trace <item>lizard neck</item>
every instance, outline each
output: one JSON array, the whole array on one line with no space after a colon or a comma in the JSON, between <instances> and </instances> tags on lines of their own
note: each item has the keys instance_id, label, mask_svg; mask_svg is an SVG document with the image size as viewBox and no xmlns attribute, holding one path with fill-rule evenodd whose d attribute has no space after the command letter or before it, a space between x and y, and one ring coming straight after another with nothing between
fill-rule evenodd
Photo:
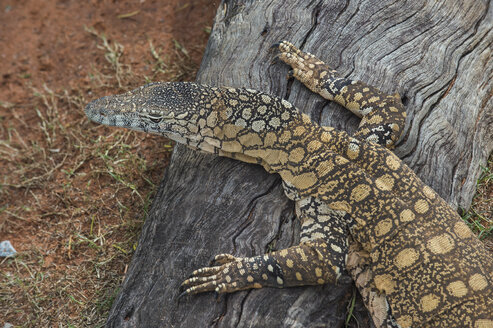
<instances>
[{"instance_id":1,"label":"lizard neck","mask_svg":"<svg viewBox=\"0 0 493 328\"><path fill-rule=\"evenodd\" d=\"M310 140L316 139L315 135L318 133L318 126L312 123L307 115L295 113L289 123L280 129L263 131L255 131L250 128L242 128L235 125L226 123L220 129L216 129L216 138L220 140L220 155L231 157L245 161L261 164L270 172L275 172L279 173L284 169L293 170L302 162L312 156L311 151L307 146Z\"/></svg>"}]
</instances>

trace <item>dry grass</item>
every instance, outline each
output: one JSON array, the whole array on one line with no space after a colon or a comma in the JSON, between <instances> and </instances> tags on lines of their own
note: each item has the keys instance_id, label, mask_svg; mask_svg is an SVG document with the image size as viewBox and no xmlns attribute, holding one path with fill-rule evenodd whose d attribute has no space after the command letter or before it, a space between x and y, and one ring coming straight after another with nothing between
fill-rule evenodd
<instances>
[{"instance_id":1,"label":"dry grass","mask_svg":"<svg viewBox=\"0 0 493 328\"><path fill-rule=\"evenodd\" d=\"M163 138L121 129L114 129L92 123L84 115L83 108L90 100L106 94L120 93L140 85L143 81L192 79L196 69L189 58L183 54L183 49L177 47L175 53L164 57L150 43L148 57L149 75L137 76L126 63L121 44L109 41L104 35L88 29L99 40L101 52L107 63L104 67L92 69L89 86L74 90L51 90L46 86L40 90L32 89L32 102L27 105L33 114L29 122L16 115L16 106L4 101L0 105L11 112L15 119L0 123L0 169L5 172L0 179L0 231L15 231L9 239L30 240L30 244L14 243L22 248L16 258L2 259L0 263L0 312L5 321L25 327L60 327L103 326L109 309L123 279L126 267L136 246L140 230L163 170L169 159L172 143Z\"/></svg>"},{"instance_id":2,"label":"dry grass","mask_svg":"<svg viewBox=\"0 0 493 328\"><path fill-rule=\"evenodd\" d=\"M463 218L470 227L472 229L491 251L493 251L493 154L491 154L486 167L482 167L482 172L477 182L477 191L474 197L472 207L463 216Z\"/></svg>"}]
</instances>

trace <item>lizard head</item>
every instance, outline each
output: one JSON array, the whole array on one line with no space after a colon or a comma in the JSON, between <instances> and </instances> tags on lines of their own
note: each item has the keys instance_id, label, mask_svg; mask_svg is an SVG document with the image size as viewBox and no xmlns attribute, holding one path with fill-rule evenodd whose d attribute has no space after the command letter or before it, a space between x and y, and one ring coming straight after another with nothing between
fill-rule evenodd
<instances>
[{"instance_id":1,"label":"lizard head","mask_svg":"<svg viewBox=\"0 0 493 328\"><path fill-rule=\"evenodd\" d=\"M196 110L197 106L195 102L204 91L201 86L191 83L162 83L158 82L145 85L136 89L123 94L99 98L89 103L85 109L86 115L93 121L106 125L120 127L162 135L181 143L192 141L198 137L196 128L200 113Z\"/></svg>"},{"instance_id":2,"label":"lizard head","mask_svg":"<svg viewBox=\"0 0 493 328\"><path fill-rule=\"evenodd\" d=\"M271 132L278 132L285 128L293 122L301 122L301 116L291 104L280 98L250 89L219 87L214 87L188 82L179 83L152 83L120 95L109 96L94 100L85 107L86 114L91 120L106 125L120 127L162 135L175 141L206 152L218 153L219 150L232 153L243 152L243 147L257 149L259 136Z\"/></svg>"}]
</instances>

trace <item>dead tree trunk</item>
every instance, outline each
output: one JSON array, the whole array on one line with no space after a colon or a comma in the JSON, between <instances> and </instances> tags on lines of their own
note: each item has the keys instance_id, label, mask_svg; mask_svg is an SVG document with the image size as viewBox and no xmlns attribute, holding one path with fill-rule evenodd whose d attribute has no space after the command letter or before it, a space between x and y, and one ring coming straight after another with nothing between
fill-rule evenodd
<instances>
[{"instance_id":1,"label":"dead tree trunk","mask_svg":"<svg viewBox=\"0 0 493 328\"><path fill-rule=\"evenodd\" d=\"M288 66L272 62L269 46L282 39L290 40L302 49L314 53L344 75L370 83L387 92L399 92L407 106L408 120L405 133L397 152L422 178L453 205L469 206L479 171L493 147L493 83L492 42L493 9L489 1L431 1L353 0L341 1L319 0L310 1L292 0L275 1L223 0L219 7L197 81L202 83L254 88L284 97L318 122L353 132L359 121L342 108L311 93L298 82L286 79ZM141 238L121 290L113 305L108 321L109 327L342 327L346 316L346 306L353 290L350 284L284 289L265 289L241 292L226 296L217 302L212 293L176 300L179 285L194 269L206 265L216 253L231 253L238 256L251 256L297 244L299 227L293 215L293 205L283 194L278 176L267 174L261 167L203 154L177 146L144 226ZM356 310L362 328L369 325L360 303Z\"/></svg>"}]
</instances>

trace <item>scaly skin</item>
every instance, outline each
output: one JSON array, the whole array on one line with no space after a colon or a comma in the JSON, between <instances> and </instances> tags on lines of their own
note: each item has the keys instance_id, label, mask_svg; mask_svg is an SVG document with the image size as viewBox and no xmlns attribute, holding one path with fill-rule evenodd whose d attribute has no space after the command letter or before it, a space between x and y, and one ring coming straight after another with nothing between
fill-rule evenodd
<instances>
[{"instance_id":1,"label":"scaly skin","mask_svg":"<svg viewBox=\"0 0 493 328\"><path fill-rule=\"evenodd\" d=\"M426 327L493 327L492 259L456 213L430 188L423 184L415 174L391 152L377 143L391 147L401 134L404 120L403 108L397 96L386 95L372 87L340 77L312 55L303 53L287 42L279 43L280 59L293 66L293 75L314 91L331 100L336 101L363 118L356 138L335 129L317 125L287 101L255 90L211 87L192 83L154 83L122 95L102 98L92 102L86 108L87 116L96 122L159 134L201 150L261 165L268 171L282 176L287 196L297 201L298 212L303 222L302 241L300 245L253 258L238 258L224 253L216 257L217 266L197 270L182 284L186 295L207 291L228 292L251 288L310 285L336 282L346 265L356 282L377 326ZM349 232L349 247L346 237Z\"/></svg>"}]
</instances>

